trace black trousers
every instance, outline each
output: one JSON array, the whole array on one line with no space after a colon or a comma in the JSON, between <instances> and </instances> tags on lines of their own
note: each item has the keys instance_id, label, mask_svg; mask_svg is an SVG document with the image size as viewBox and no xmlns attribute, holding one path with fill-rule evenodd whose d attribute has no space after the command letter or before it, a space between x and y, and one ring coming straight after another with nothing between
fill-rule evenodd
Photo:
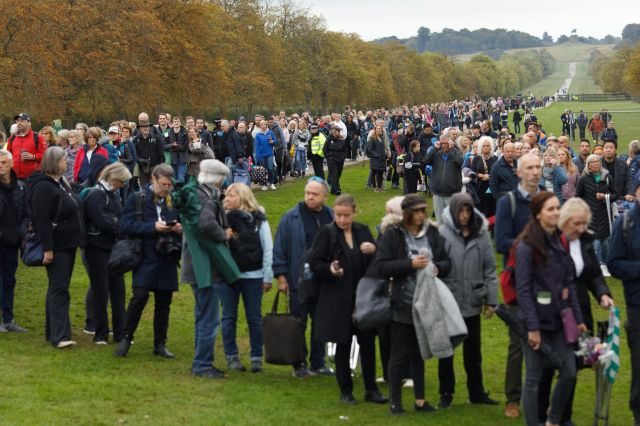
<instances>
[{"instance_id":1,"label":"black trousers","mask_svg":"<svg viewBox=\"0 0 640 426\"><path fill-rule=\"evenodd\" d=\"M517 122L514 121L513 123L514 125L514 132L517 134L519 134L521 130L520 122L519 121Z\"/></svg>"},{"instance_id":2,"label":"black trousers","mask_svg":"<svg viewBox=\"0 0 640 426\"><path fill-rule=\"evenodd\" d=\"M418 173L414 173L410 172L409 173L405 172L405 179L404 177L405 185L405 193L417 193L417 187L419 180L420 176Z\"/></svg>"},{"instance_id":3,"label":"black trousers","mask_svg":"<svg viewBox=\"0 0 640 426\"><path fill-rule=\"evenodd\" d=\"M386 170L382 170L372 169L371 171L372 181L371 179L372 187L375 189L382 189L383 187L384 175L384 171Z\"/></svg>"},{"instance_id":4,"label":"black trousers","mask_svg":"<svg viewBox=\"0 0 640 426\"><path fill-rule=\"evenodd\" d=\"M389 359L390 361L391 342L390 323L383 326L377 327L376 331L379 341L379 348L384 380L387 382L389 381L388 371Z\"/></svg>"},{"instance_id":5,"label":"black trousers","mask_svg":"<svg viewBox=\"0 0 640 426\"><path fill-rule=\"evenodd\" d=\"M390 399L394 405L401 404L401 397L402 381L405 377L406 363L409 363L410 371L410 375L414 385L414 396L416 400L423 399L425 394L424 366L424 362L421 356L414 327L413 324L407 324L391 321L391 351L389 365Z\"/></svg>"},{"instance_id":6,"label":"black trousers","mask_svg":"<svg viewBox=\"0 0 640 426\"><path fill-rule=\"evenodd\" d=\"M310 157L314 171L315 176L319 177L325 180L324 165L324 157L319 156L317 155L311 154Z\"/></svg>"},{"instance_id":7,"label":"black trousers","mask_svg":"<svg viewBox=\"0 0 640 426\"><path fill-rule=\"evenodd\" d=\"M482 368L481 339L481 322L480 315L470 317L464 318L468 331L468 335L463 344L463 356L464 366L467 377L467 388L470 401L479 401L484 395ZM455 392L455 377L453 360L453 356L439 360L438 373L440 383L439 388L440 394L449 394L453 395Z\"/></svg>"},{"instance_id":8,"label":"black trousers","mask_svg":"<svg viewBox=\"0 0 640 426\"><path fill-rule=\"evenodd\" d=\"M586 129L586 125L585 127L579 126L579 131L580 139L584 139L585 137Z\"/></svg>"},{"instance_id":9,"label":"black trousers","mask_svg":"<svg viewBox=\"0 0 640 426\"><path fill-rule=\"evenodd\" d=\"M76 249L69 249L67 250L54 250L54 259L46 268L48 279L48 286L46 298L46 314L45 335L47 340L55 346L61 341L71 340L71 329L69 313L70 305L70 298L69 287L74 265L76 254Z\"/></svg>"},{"instance_id":10,"label":"black trousers","mask_svg":"<svg viewBox=\"0 0 640 426\"><path fill-rule=\"evenodd\" d=\"M89 264L90 282L92 293L92 308L95 331L94 341L108 340L109 330L108 315L107 308L109 300L111 301L113 332L114 341L118 342L123 338L125 313L125 291L124 276L121 274L112 274L108 267L108 262L111 251L87 246L86 250L87 260Z\"/></svg>"},{"instance_id":11,"label":"black trousers","mask_svg":"<svg viewBox=\"0 0 640 426\"><path fill-rule=\"evenodd\" d=\"M340 183L340 179L342 174L344 163L344 158L343 160L331 158L331 157L327 159L327 163L329 175L328 178L328 182L331 187L332 194L336 194L341 192Z\"/></svg>"},{"instance_id":12,"label":"black trousers","mask_svg":"<svg viewBox=\"0 0 640 426\"><path fill-rule=\"evenodd\" d=\"M366 391L374 391L378 389L375 381L375 330L368 330L362 331L358 330L354 330L360 349L361 368ZM350 362L351 343L346 344L337 344L335 356L336 378L341 394L351 394L353 391L353 382L351 374Z\"/></svg>"},{"instance_id":13,"label":"black trousers","mask_svg":"<svg viewBox=\"0 0 640 426\"><path fill-rule=\"evenodd\" d=\"M163 346L167 339L167 333L169 322L170 305L172 300L173 291L163 290L153 290L155 299L154 314L154 347ZM134 287L133 290L133 295L130 301L126 314L126 319L124 331L124 336L132 340L135 332L138 326L141 316L149 298L149 294L150 290Z\"/></svg>"}]
</instances>

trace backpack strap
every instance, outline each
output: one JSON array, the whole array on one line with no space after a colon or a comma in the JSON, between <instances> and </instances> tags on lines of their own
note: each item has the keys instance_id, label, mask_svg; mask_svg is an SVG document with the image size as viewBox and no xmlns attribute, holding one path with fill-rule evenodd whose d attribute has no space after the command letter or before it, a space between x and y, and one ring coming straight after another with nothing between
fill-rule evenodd
<instances>
[{"instance_id":1,"label":"backpack strap","mask_svg":"<svg viewBox=\"0 0 640 426\"><path fill-rule=\"evenodd\" d=\"M143 213L143 206L146 200L146 194L143 192L145 191L141 191L137 194L136 199L136 205L135 214L136 220L141 221L142 221Z\"/></svg>"},{"instance_id":2,"label":"backpack strap","mask_svg":"<svg viewBox=\"0 0 640 426\"><path fill-rule=\"evenodd\" d=\"M517 209L517 205L516 196L514 191L510 191L507 195L509 198L511 211L511 215L512 221L515 217Z\"/></svg>"}]
</instances>

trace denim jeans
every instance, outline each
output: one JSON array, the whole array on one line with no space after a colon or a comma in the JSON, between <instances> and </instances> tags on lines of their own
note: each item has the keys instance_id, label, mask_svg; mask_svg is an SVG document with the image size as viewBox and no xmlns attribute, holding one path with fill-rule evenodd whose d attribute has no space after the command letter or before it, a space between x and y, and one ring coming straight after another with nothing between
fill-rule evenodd
<instances>
[{"instance_id":1,"label":"denim jeans","mask_svg":"<svg viewBox=\"0 0 640 426\"><path fill-rule=\"evenodd\" d=\"M251 279L241 279L232 284L223 283L217 286L217 290L222 304L222 334L224 350L227 359L238 356L239 352L236 342L236 335L238 315L238 308L240 296L242 295L249 332L250 344L250 356L252 360L261 360L263 353L262 322L261 321L261 308L263 291L261 278L253 278Z\"/></svg>"},{"instance_id":2,"label":"denim jeans","mask_svg":"<svg viewBox=\"0 0 640 426\"><path fill-rule=\"evenodd\" d=\"M15 275L18 267L18 248L12 248L0 247L0 306L2 309L2 321L6 324L11 323L13 319L14 293L16 281Z\"/></svg>"},{"instance_id":3,"label":"denim jeans","mask_svg":"<svg viewBox=\"0 0 640 426\"><path fill-rule=\"evenodd\" d=\"M174 171L175 175L175 179L180 182L185 182L186 171L187 169L187 164L185 163L180 163L176 164L172 164L172 167Z\"/></svg>"},{"instance_id":4,"label":"denim jeans","mask_svg":"<svg viewBox=\"0 0 640 426\"><path fill-rule=\"evenodd\" d=\"M631 378L631 385L629 405L634 415L635 422L640 424L640 310L627 306L627 320L625 324L625 328L627 335L627 340L630 351L632 377Z\"/></svg>"},{"instance_id":5,"label":"denim jeans","mask_svg":"<svg viewBox=\"0 0 640 426\"><path fill-rule=\"evenodd\" d=\"M268 173L268 183L273 185L274 181L274 171L273 156L269 156L267 157L263 157L258 159L258 163L266 169Z\"/></svg>"},{"instance_id":6,"label":"denim jeans","mask_svg":"<svg viewBox=\"0 0 640 426\"><path fill-rule=\"evenodd\" d=\"M606 260L608 255L609 249L609 239L607 238L601 240L595 239L593 242L595 252L598 259L601 265L606 264Z\"/></svg>"},{"instance_id":7,"label":"denim jeans","mask_svg":"<svg viewBox=\"0 0 640 426\"><path fill-rule=\"evenodd\" d=\"M304 173L306 170L306 150L296 149L295 152L295 171L298 171Z\"/></svg>"},{"instance_id":8,"label":"denim jeans","mask_svg":"<svg viewBox=\"0 0 640 426\"><path fill-rule=\"evenodd\" d=\"M195 352L192 364L192 372L196 373L213 367L214 355L214 346L220 320L219 312L218 308L219 304L219 296L218 289L221 284L215 284L209 287L199 289L196 285L191 286L195 297L195 304L194 308L195 318Z\"/></svg>"},{"instance_id":9,"label":"denim jeans","mask_svg":"<svg viewBox=\"0 0 640 426\"><path fill-rule=\"evenodd\" d=\"M554 331L541 331L541 340L554 348L559 358L563 360L564 364L563 368L559 370L558 380L552 394L550 409L547 422L555 424L559 424L567 402L576 380L576 365L573 347L565 342L563 330ZM526 373L523 395L523 406L526 425L533 425L538 424L538 396L539 386L545 370L548 366L545 356L538 350L533 350L527 342L523 342L523 350L525 359Z\"/></svg>"}]
</instances>

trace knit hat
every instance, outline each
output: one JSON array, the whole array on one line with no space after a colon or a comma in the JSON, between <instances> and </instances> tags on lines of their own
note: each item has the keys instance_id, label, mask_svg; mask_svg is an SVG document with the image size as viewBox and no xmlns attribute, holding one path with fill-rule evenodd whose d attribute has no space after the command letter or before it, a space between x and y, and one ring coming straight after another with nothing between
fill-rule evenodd
<instances>
[{"instance_id":1,"label":"knit hat","mask_svg":"<svg viewBox=\"0 0 640 426\"><path fill-rule=\"evenodd\" d=\"M414 194L410 194L405 196L401 204L402 211L408 209L413 210L417 209L428 208L425 199L420 195Z\"/></svg>"}]
</instances>

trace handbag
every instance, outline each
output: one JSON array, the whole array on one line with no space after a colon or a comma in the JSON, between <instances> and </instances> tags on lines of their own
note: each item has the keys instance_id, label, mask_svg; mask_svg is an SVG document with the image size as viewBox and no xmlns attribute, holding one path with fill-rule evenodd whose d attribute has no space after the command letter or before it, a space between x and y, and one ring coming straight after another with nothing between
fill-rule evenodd
<instances>
[{"instance_id":1,"label":"handbag","mask_svg":"<svg viewBox=\"0 0 640 426\"><path fill-rule=\"evenodd\" d=\"M32 231L28 231L23 240L22 252L21 255L22 261L25 266L43 266L44 251L42 243L36 233Z\"/></svg>"},{"instance_id":2,"label":"handbag","mask_svg":"<svg viewBox=\"0 0 640 426\"><path fill-rule=\"evenodd\" d=\"M277 292L273 304L271 313L264 316L262 322L263 338L265 350L265 359L266 363L278 365L290 365L302 363L304 359L304 330L302 326L302 320L289 312L288 298L286 299L287 303L286 313L282 314L277 314L277 308L280 292Z\"/></svg>"},{"instance_id":3,"label":"handbag","mask_svg":"<svg viewBox=\"0 0 640 426\"><path fill-rule=\"evenodd\" d=\"M260 185L266 185L268 178L267 171L264 166L257 165L252 168L250 174L251 182Z\"/></svg>"},{"instance_id":4,"label":"handbag","mask_svg":"<svg viewBox=\"0 0 640 426\"><path fill-rule=\"evenodd\" d=\"M577 325L572 307L566 307L561 310L561 314L565 339L568 344L573 344L577 342L580 335L580 331Z\"/></svg>"},{"instance_id":5,"label":"handbag","mask_svg":"<svg viewBox=\"0 0 640 426\"><path fill-rule=\"evenodd\" d=\"M384 279L375 278L364 276L359 280L357 288L353 318L359 330L366 330L385 325L391 321L391 304L388 289L388 282Z\"/></svg>"},{"instance_id":6,"label":"handbag","mask_svg":"<svg viewBox=\"0 0 640 426\"><path fill-rule=\"evenodd\" d=\"M134 270L140 262L142 257L142 243L141 239L123 239L116 242L112 248L108 262L108 268L116 274L122 274ZM136 195L136 209L135 214L136 220L142 220L142 207L145 201L145 193L142 191Z\"/></svg>"}]
</instances>

